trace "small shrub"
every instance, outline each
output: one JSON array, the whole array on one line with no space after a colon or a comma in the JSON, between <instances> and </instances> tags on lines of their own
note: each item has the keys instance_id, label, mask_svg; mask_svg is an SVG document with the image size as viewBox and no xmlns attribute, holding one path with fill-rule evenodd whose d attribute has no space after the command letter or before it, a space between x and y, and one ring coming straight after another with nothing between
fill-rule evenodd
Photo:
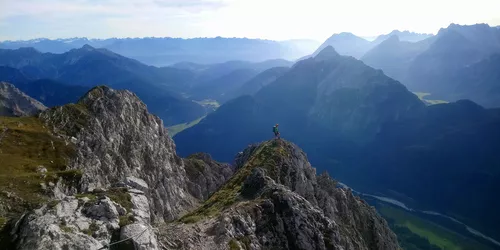
<instances>
[{"instance_id":1,"label":"small shrub","mask_svg":"<svg viewBox=\"0 0 500 250\"><path fill-rule=\"evenodd\" d=\"M99 230L99 226L94 222L92 222L89 226L89 228L82 231L84 233L90 236L94 236L92 235Z\"/></svg>"},{"instance_id":2,"label":"small shrub","mask_svg":"<svg viewBox=\"0 0 500 250\"><path fill-rule=\"evenodd\" d=\"M134 217L131 215L127 216L127 215L123 216L120 216L119 221L119 225L120 227L124 227L124 226L132 224L134 221Z\"/></svg>"},{"instance_id":3,"label":"small shrub","mask_svg":"<svg viewBox=\"0 0 500 250\"><path fill-rule=\"evenodd\" d=\"M115 189L111 189L104 193L111 199L111 200L123 206L129 213L132 209L133 205L132 203L130 194L128 193L126 188L113 188Z\"/></svg>"},{"instance_id":4,"label":"small shrub","mask_svg":"<svg viewBox=\"0 0 500 250\"><path fill-rule=\"evenodd\" d=\"M240 250L240 247L237 241L233 239L231 239L228 244L229 244L229 249L232 250Z\"/></svg>"}]
</instances>

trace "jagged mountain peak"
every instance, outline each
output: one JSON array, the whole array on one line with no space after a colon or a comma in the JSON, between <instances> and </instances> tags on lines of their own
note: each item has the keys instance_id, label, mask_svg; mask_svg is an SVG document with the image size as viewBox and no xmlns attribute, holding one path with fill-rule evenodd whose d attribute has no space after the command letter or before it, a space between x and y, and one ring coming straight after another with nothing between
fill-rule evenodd
<instances>
[{"instance_id":1,"label":"jagged mountain peak","mask_svg":"<svg viewBox=\"0 0 500 250\"><path fill-rule=\"evenodd\" d=\"M0 116L29 116L34 115L48 108L43 105L43 104L36 100L30 97L21 91L13 85L9 83L4 82L0 82Z\"/></svg>"},{"instance_id":2,"label":"jagged mountain peak","mask_svg":"<svg viewBox=\"0 0 500 250\"><path fill-rule=\"evenodd\" d=\"M345 39L351 39L362 40L366 40L362 38L357 36L352 33L348 32L340 32L342 33L338 33L331 36L330 39L334 39L338 38Z\"/></svg>"},{"instance_id":3,"label":"jagged mountain peak","mask_svg":"<svg viewBox=\"0 0 500 250\"><path fill-rule=\"evenodd\" d=\"M400 40L399 36L398 34L394 34L390 36L389 35L389 39L388 37L384 42L388 42L386 41L392 42L396 41L399 42Z\"/></svg>"},{"instance_id":4,"label":"jagged mountain peak","mask_svg":"<svg viewBox=\"0 0 500 250\"><path fill-rule=\"evenodd\" d=\"M47 136L38 138L49 148L64 146L69 151L63 165L64 171L54 172L54 168L44 169L48 177L60 173L67 179L59 179L54 187L47 187L45 191L55 193L52 205L43 207L22 217L17 223L16 244L19 249L75 248L100 249L104 245L115 241L112 236L118 233L121 239L144 233L144 237L131 240L143 249L159 249L159 243L168 244L171 249L224 249L235 245L268 249L359 249L394 250L399 249L395 235L389 229L386 222L369 206L346 189L336 188L336 182L325 175L317 176L306 155L296 144L283 140L272 140L250 146L235 158L237 173L228 165L213 161L209 155L201 153L182 159L176 155L175 145L158 117L149 114L145 105L131 91L111 89L105 86L99 86L90 90L76 103L50 109L31 119L44 129ZM192 211L178 221L180 215ZM159 230L149 229L153 223Z\"/></svg>"},{"instance_id":5,"label":"jagged mountain peak","mask_svg":"<svg viewBox=\"0 0 500 250\"><path fill-rule=\"evenodd\" d=\"M314 58L317 60L326 60L338 57L339 56L340 56L336 50L330 45L328 45L328 46L321 50Z\"/></svg>"},{"instance_id":6,"label":"jagged mountain peak","mask_svg":"<svg viewBox=\"0 0 500 250\"><path fill-rule=\"evenodd\" d=\"M346 189L336 188L336 182L327 175L316 176L316 171L309 163L305 154L296 144L283 140L271 140L250 146L238 155L235 161L237 170L233 177L216 192L198 209L180 219L186 224L170 225L161 232L160 239L178 243L177 247L182 247L193 241L191 248L210 249L218 248L216 244L246 246L252 245L272 249L399 249L395 235L389 230L385 221L369 206ZM194 228L210 228L217 225L221 229L216 231L217 244L210 240L211 235L209 231L198 230ZM351 209L338 209L345 206ZM287 237L290 233L296 237ZM360 221L354 221L355 216ZM232 232L241 232L236 235Z\"/></svg>"},{"instance_id":7,"label":"jagged mountain peak","mask_svg":"<svg viewBox=\"0 0 500 250\"><path fill-rule=\"evenodd\" d=\"M92 103L97 101L101 98L113 98L118 95L119 96L126 96L130 98L124 100L133 103L139 103L142 105L144 105L137 95L134 93L127 90L116 90L109 87L105 85L102 85L94 87L87 92L78 102L83 104L88 103Z\"/></svg>"}]
</instances>

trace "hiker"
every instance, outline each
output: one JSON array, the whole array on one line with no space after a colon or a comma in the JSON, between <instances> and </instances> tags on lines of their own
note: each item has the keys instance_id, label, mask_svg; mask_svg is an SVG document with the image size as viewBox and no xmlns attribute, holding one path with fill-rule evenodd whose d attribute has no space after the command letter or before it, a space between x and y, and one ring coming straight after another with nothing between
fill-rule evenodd
<instances>
[{"instance_id":1,"label":"hiker","mask_svg":"<svg viewBox=\"0 0 500 250\"><path fill-rule=\"evenodd\" d=\"M275 134L275 139L280 139L280 135L279 130L278 128L279 124L276 124L273 128L274 136Z\"/></svg>"}]
</instances>

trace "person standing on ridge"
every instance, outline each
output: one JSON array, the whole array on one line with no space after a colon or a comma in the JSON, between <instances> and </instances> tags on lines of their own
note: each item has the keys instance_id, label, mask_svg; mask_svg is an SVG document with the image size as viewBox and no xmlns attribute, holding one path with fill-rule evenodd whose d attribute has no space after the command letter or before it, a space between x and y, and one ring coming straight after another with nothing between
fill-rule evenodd
<instances>
[{"instance_id":1,"label":"person standing on ridge","mask_svg":"<svg viewBox=\"0 0 500 250\"><path fill-rule=\"evenodd\" d=\"M275 139L280 139L280 135L279 130L278 128L279 124L276 124L273 128L274 136L275 134Z\"/></svg>"}]
</instances>

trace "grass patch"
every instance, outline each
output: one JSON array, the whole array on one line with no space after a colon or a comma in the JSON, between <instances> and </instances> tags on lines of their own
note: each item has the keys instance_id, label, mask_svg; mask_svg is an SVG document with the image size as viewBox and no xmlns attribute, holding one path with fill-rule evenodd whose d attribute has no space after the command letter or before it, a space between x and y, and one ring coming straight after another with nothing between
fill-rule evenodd
<instances>
[{"instance_id":1,"label":"grass patch","mask_svg":"<svg viewBox=\"0 0 500 250\"><path fill-rule=\"evenodd\" d=\"M179 124L178 124L168 127L167 128L168 131L170 136L173 137L177 134L184 130L193 126L199 123L205 116L204 116L190 122Z\"/></svg>"},{"instance_id":2,"label":"grass patch","mask_svg":"<svg viewBox=\"0 0 500 250\"><path fill-rule=\"evenodd\" d=\"M12 218L16 217L26 210L36 208L50 199L43 192L40 184L50 181L53 181L59 177L73 182L78 176L76 171L72 170L66 170L67 166L67 160L74 156L75 151L71 145L67 145L64 141L52 135L47 127L36 117L0 117L0 190L5 191L0 194L0 203L10 203L10 210L3 212L0 216ZM38 166L43 166L48 171L43 175L37 172Z\"/></svg>"},{"instance_id":3,"label":"grass patch","mask_svg":"<svg viewBox=\"0 0 500 250\"><path fill-rule=\"evenodd\" d=\"M8 221L7 218L4 217L0 217L0 231L7 222Z\"/></svg>"},{"instance_id":4,"label":"grass patch","mask_svg":"<svg viewBox=\"0 0 500 250\"><path fill-rule=\"evenodd\" d=\"M68 170L55 172L55 174L58 178L62 178L66 185L73 186L77 186L83 175L83 174L81 170L73 169Z\"/></svg>"},{"instance_id":5,"label":"grass patch","mask_svg":"<svg viewBox=\"0 0 500 250\"><path fill-rule=\"evenodd\" d=\"M131 214L130 216L124 215L125 216L120 216L119 219L119 225L120 227L124 227L124 226L132 224L134 221L133 217Z\"/></svg>"},{"instance_id":6,"label":"grass patch","mask_svg":"<svg viewBox=\"0 0 500 250\"><path fill-rule=\"evenodd\" d=\"M229 249L232 250L240 250L239 244L238 243L235 239L231 239L228 244L229 245Z\"/></svg>"},{"instance_id":7,"label":"grass patch","mask_svg":"<svg viewBox=\"0 0 500 250\"><path fill-rule=\"evenodd\" d=\"M451 250L462 250L475 249L479 250L484 249L491 249L474 240L427 220L419 217L401 209L391 206L379 203L377 206L377 210L385 217L394 221L395 225L408 228L410 231L419 236L425 238L432 244L442 249Z\"/></svg>"},{"instance_id":8,"label":"grass patch","mask_svg":"<svg viewBox=\"0 0 500 250\"><path fill-rule=\"evenodd\" d=\"M132 210L133 204L131 200L131 195L128 193L126 188L114 188L105 192L106 197L107 196L113 201L121 205L122 206L129 212Z\"/></svg>"},{"instance_id":9,"label":"grass patch","mask_svg":"<svg viewBox=\"0 0 500 250\"><path fill-rule=\"evenodd\" d=\"M47 207L52 209L53 208L54 208L61 202L58 200L53 200L47 203Z\"/></svg>"},{"instance_id":10,"label":"grass patch","mask_svg":"<svg viewBox=\"0 0 500 250\"><path fill-rule=\"evenodd\" d=\"M430 243L439 247L442 249L458 250L463 249L459 246L455 243L450 241L451 240L447 237L443 237L440 233L425 226L421 225L416 225L409 221L404 222L404 226L408 228L409 230L418 235L428 239Z\"/></svg>"},{"instance_id":11,"label":"grass patch","mask_svg":"<svg viewBox=\"0 0 500 250\"><path fill-rule=\"evenodd\" d=\"M195 158L195 156L190 156L184 160L184 162L186 173L190 178L194 176L198 176L202 174L204 172L205 168L205 162L199 159Z\"/></svg>"},{"instance_id":12,"label":"grass patch","mask_svg":"<svg viewBox=\"0 0 500 250\"><path fill-rule=\"evenodd\" d=\"M73 136L77 135L80 131L86 127L88 122L90 118L89 112L84 104L80 103L75 104L71 104L73 103L51 109L46 113L50 116L49 123L57 127L64 123L64 127L62 127L62 131L68 135Z\"/></svg>"},{"instance_id":13,"label":"grass patch","mask_svg":"<svg viewBox=\"0 0 500 250\"><path fill-rule=\"evenodd\" d=\"M60 226L60 228L63 232L70 233L74 233L75 230L73 228L66 226Z\"/></svg>"},{"instance_id":14,"label":"grass patch","mask_svg":"<svg viewBox=\"0 0 500 250\"><path fill-rule=\"evenodd\" d=\"M94 236L92 235L99 230L99 226L94 222L92 222L89 226L89 228L84 230L82 230L82 232L90 236Z\"/></svg>"},{"instance_id":15,"label":"grass patch","mask_svg":"<svg viewBox=\"0 0 500 250\"><path fill-rule=\"evenodd\" d=\"M251 173L254 168L259 167L266 169L270 177L277 180L278 176L278 170L276 166L279 166L282 159L287 153L281 141L272 140L261 144L255 151L245 165L235 173L231 179L227 181L225 185L206 200L203 205L194 211L183 216L179 221L186 223L194 223L204 218L218 215L222 211L237 202L243 200L239 196L242 186L245 180Z\"/></svg>"}]
</instances>

